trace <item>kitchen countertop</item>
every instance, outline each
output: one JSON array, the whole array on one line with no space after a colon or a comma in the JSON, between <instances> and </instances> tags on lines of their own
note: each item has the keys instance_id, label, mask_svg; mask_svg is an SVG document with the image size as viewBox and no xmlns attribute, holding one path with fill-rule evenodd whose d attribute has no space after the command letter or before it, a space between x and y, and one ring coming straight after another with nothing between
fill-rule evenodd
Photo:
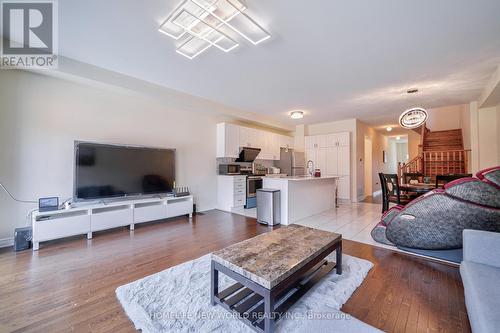
<instances>
[{"instance_id":1,"label":"kitchen countertop","mask_svg":"<svg viewBox=\"0 0 500 333\"><path fill-rule=\"evenodd\" d=\"M263 177L266 179L280 180L287 181L303 181L318 180L333 179L337 179L341 177L339 176L323 176L319 177L305 176L288 176L284 177Z\"/></svg>"}]
</instances>

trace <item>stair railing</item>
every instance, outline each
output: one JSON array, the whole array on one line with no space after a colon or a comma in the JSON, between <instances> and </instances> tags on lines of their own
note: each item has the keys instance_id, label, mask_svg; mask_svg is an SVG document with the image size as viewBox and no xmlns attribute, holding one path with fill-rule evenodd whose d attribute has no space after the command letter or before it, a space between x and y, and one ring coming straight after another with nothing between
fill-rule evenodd
<instances>
[{"instance_id":1,"label":"stair railing","mask_svg":"<svg viewBox=\"0 0 500 333\"><path fill-rule=\"evenodd\" d=\"M421 154L420 154L411 160L405 163L398 162L398 176L401 182L402 180L403 182L403 175L406 173L423 173L423 158Z\"/></svg>"},{"instance_id":2,"label":"stair railing","mask_svg":"<svg viewBox=\"0 0 500 333\"><path fill-rule=\"evenodd\" d=\"M423 151L423 158L424 172L426 176L435 177L436 175L457 174L464 174L469 173L468 167L471 150L448 150L444 151Z\"/></svg>"}]
</instances>

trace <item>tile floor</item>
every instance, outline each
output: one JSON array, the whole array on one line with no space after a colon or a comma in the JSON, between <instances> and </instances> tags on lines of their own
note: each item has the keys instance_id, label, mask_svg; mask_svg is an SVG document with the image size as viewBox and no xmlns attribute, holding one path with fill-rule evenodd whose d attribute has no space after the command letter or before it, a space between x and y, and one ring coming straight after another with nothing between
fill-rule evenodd
<instances>
[{"instance_id":1,"label":"tile floor","mask_svg":"<svg viewBox=\"0 0 500 333\"><path fill-rule=\"evenodd\" d=\"M370 233L374 226L380 221L381 213L381 205L377 204L360 202L361 203L344 204L340 204L339 208L330 210L301 220L295 223L332 232L342 233L343 238L359 242L382 247L394 249L395 247L377 243L372 238ZM243 209L234 210L233 213L250 217L256 218L256 208L247 209Z\"/></svg>"},{"instance_id":2,"label":"tile floor","mask_svg":"<svg viewBox=\"0 0 500 333\"><path fill-rule=\"evenodd\" d=\"M385 248L395 249L395 247L378 243L373 240L370 233L374 226L380 221L381 213L381 204L376 204L359 202L350 204L340 204L338 208L334 209L300 220L296 223L306 226L342 234L342 238Z\"/></svg>"},{"instance_id":3,"label":"tile floor","mask_svg":"<svg viewBox=\"0 0 500 333\"><path fill-rule=\"evenodd\" d=\"M379 243L372 238L370 233L374 226L380 221L381 214L381 204L377 203L357 202L359 203L352 203L340 204L338 208L334 209L300 220L296 223L302 225L333 232L340 233L344 239L355 241L408 254L419 257L427 257L422 255L411 253L401 250L396 247ZM251 209L241 209L232 212L234 213L250 217L256 218L256 208ZM447 260L434 259L433 260L449 263Z\"/></svg>"}]
</instances>

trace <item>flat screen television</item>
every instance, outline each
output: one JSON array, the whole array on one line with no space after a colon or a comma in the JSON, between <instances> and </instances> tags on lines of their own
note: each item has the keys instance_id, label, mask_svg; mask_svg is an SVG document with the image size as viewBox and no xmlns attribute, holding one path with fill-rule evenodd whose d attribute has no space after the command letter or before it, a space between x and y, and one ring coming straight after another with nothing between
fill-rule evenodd
<instances>
[{"instance_id":1,"label":"flat screen television","mask_svg":"<svg viewBox=\"0 0 500 333\"><path fill-rule=\"evenodd\" d=\"M75 142L75 167L74 200L87 200L158 194L167 194L173 191L175 179L175 149L162 149L90 143L86 142Z\"/></svg>"}]
</instances>

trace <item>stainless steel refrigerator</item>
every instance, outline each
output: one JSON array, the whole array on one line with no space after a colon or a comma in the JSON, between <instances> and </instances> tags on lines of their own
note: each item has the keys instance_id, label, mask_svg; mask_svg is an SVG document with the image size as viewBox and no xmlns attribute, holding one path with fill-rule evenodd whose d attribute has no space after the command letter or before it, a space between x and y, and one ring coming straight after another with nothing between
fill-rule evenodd
<instances>
[{"instance_id":1,"label":"stainless steel refrigerator","mask_svg":"<svg viewBox=\"0 0 500 333\"><path fill-rule=\"evenodd\" d=\"M277 166L281 169L281 173L286 174L289 176L296 176L305 174L305 154L302 152L296 152L292 149L280 148L280 160Z\"/></svg>"}]
</instances>

